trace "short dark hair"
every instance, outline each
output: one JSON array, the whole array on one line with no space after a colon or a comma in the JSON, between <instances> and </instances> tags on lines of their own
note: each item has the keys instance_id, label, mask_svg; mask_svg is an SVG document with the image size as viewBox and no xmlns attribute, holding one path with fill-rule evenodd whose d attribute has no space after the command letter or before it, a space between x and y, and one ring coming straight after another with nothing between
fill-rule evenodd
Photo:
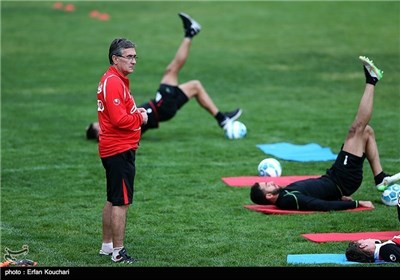
<instances>
[{"instance_id":1,"label":"short dark hair","mask_svg":"<svg viewBox=\"0 0 400 280\"><path fill-rule=\"evenodd\" d=\"M359 243L356 241L351 241L349 243L345 253L347 260L350 261L358 262L363 263L374 263L375 261L373 252L367 251L364 250L359 247Z\"/></svg>"},{"instance_id":2,"label":"short dark hair","mask_svg":"<svg viewBox=\"0 0 400 280\"><path fill-rule=\"evenodd\" d=\"M123 38L115 38L111 43L109 49L109 61L110 65L113 65L112 55L122 55L122 49L135 48L136 48L136 44L131 41L127 39Z\"/></svg>"},{"instance_id":3,"label":"short dark hair","mask_svg":"<svg viewBox=\"0 0 400 280\"><path fill-rule=\"evenodd\" d=\"M250 194L250 198L253 203L261 205L267 205L271 204L266 198L265 194L261 188L259 183L256 183L251 186Z\"/></svg>"},{"instance_id":4,"label":"short dark hair","mask_svg":"<svg viewBox=\"0 0 400 280\"><path fill-rule=\"evenodd\" d=\"M98 140L98 131L94 128L94 124L92 123L90 123L88 127L86 129L86 138L89 140Z\"/></svg>"}]
</instances>

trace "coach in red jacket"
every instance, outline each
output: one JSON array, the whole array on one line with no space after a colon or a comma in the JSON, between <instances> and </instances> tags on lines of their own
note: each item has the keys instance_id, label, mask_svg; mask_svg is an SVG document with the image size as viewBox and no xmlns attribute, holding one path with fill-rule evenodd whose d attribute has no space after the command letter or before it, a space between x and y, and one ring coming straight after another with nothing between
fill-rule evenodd
<instances>
[{"instance_id":1,"label":"coach in red jacket","mask_svg":"<svg viewBox=\"0 0 400 280\"><path fill-rule=\"evenodd\" d=\"M134 190L135 166L135 153L138 148L141 132L141 126L147 122L148 118L145 108L137 108L133 97L130 91L130 84L127 76L133 72L137 61L136 48L134 43L124 38L119 38L112 41L109 50L109 58L110 66L102 77L98 86L97 95L98 118L100 129L99 141L98 145L100 158L105 169L107 190L107 200L103 209L102 222L102 246L99 253L110 257L113 262L126 263L132 263L136 260L128 255L124 242L128 206L132 203Z\"/></svg>"}]
</instances>

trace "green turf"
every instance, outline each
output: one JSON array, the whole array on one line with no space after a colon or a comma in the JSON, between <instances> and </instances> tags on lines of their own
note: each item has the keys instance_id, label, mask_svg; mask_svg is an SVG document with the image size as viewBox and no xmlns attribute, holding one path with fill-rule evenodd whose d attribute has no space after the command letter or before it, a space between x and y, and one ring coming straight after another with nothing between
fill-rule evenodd
<instances>
[{"instance_id":1,"label":"green turf","mask_svg":"<svg viewBox=\"0 0 400 280\"><path fill-rule=\"evenodd\" d=\"M173 56L183 36L182 24L176 13L184 11L200 22L204 29L194 39L191 55L180 77L181 81L199 78L222 111L243 107L242 121L247 125L248 136L240 140L228 140L213 119L193 101L187 104L171 122L162 123L159 130L150 131L143 136L138 152L134 202L129 211L125 243L130 254L140 260L134 267L285 267L287 254L344 253L347 242L319 244L304 240L301 233L379 231L400 230L396 208L383 205L373 185L373 177L366 163L364 184L352 198L374 201L375 211L326 213L306 215L266 215L247 210L243 206L250 203L248 188L231 188L223 184L221 177L256 175L257 164L266 156L255 145L283 141L298 144L316 142L337 152L354 117L364 86L365 79L358 56L367 55L386 72L377 87L372 125L375 129L384 168L390 173L400 172L400 145L400 3L395 1L363 2L261 2L167 2L117 2L97 1L74 2L76 10L70 13L53 9L54 2L1 1L1 257L6 247L17 251L25 244L29 246L28 257L43 266L90 267L120 267L97 255L101 242L101 213L105 198L104 171L98 156L96 143L85 140L84 127L97 119L96 92L98 81L108 65L108 47L114 37L125 36L136 42L139 59L135 73L131 77L131 89L137 102L141 103L153 97L165 67ZM332 162L304 163L281 161L284 175L322 174ZM88 17L93 9L112 16L107 22Z\"/></svg>"}]
</instances>

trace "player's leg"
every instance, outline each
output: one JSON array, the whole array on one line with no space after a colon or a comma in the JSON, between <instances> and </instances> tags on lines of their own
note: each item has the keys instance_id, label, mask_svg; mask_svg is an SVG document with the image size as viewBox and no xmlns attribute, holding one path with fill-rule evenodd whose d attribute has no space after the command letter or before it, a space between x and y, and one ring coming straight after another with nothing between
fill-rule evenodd
<instances>
[{"instance_id":1,"label":"player's leg","mask_svg":"<svg viewBox=\"0 0 400 280\"><path fill-rule=\"evenodd\" d=\"M368 138L368 132L366 128L369 122L372 115L373 108L374 90L374 86L370 84L366 84L364 93L361 99L356 117L351 126L348 132L343 148L343 150L358 156L361 157L364 153L366 149L366 142Z\"/></svg>"},{"instance_id":2,"label":"player's leg","mask_svg":"<svg viewBox=\"0 0 400 280\"><path fill-rule=\"evenodd\" d=\"M161 81L161 84L175 85L178 86L178 76L180 71L188 58L193 36L197 35L201 31L201 26L188 15L183 13L179 13L183 23L185 34L185 36L174 58L165 70L164 75ZM179 85L179 87L189 100L195 98L199 105L209 112L217 121L222 128L228 121L235 120L241 116L241 109L237 109L231 112L221 113L199 80L192 80Z\"/></svg>"},{"instance_id":3,"label":"player's leg","mask_svg":"<svg viewBox=\"0 0 400 280\"><path fill-rule=\"evenodd\" d=\"M180 71L185 64L188 57L192 41L192 38L200 32L201 28L200 24L199 24L189 16L183 13L178 13L183 23L184 31L184 38L181 43L173 59L167 67L162 78L161 83L177 86L178 84L178 76Z\"/></svg>"},{"instance_id":4,"label":"player's leg","mask_svg":"<svg viewBox=\"0 0 400 280\"><path fill-rule=\"evenodd\" d=\"M376 67L372 62L372 61L365 57L359 57L363 64L363 67L366 79L366 83L365 87L364 92L361 98L356 116L348 132L343 148L343 150L353 154L360 157L366 152L366 145L369 138L367 126L372 116L375 86L378 80L382 78L383 72ZM376 72L380 74L378 76Z\"/></svg>"},{"instance_id":5,"label":"player's leg","mask_svg":"<svg viewBox=\"0 0 400 280\"><path fill-rule=\"evenodd\" d=\"M365 146L365 154L371 168L372 174L373 172L375 184L378 190L383 191L387 186L382 185L384 178L391 176L391 175L384 172L381 164L379 152L375 136L375 133L371 126L367 125L364 132Z\"/></svg>"},{"instance_id":6,"label":"player's leg","mask_svg":"<svg viewBox=\"0 0 400 280\"><path fill-rule=\"evenodd\" d=\"M103 211L103 234L108 236L111 232L112 238L113 249L111 257L112 261L124 263L132 263L136 261L127 254L124 244L126 221L127 211L129 206L133 200L133 195L134 191L133 186L136 171L135 168L135 151L129 149L128 151L101 159L106 172L107 190L107 202ZM103 241L107 242L109 240L104 240L103 236Z\"/></svg>"},{"instance_id":7,"label":"player's leg","mask_svg":"<svg viewBox=\"0 0 400 280\"><path fill-rule=\"evenodd\" d=\"M383 170L380 159L378 148L376 141L374 130L368 125L365 130L365 134L364 137L366 138L365 145L365 151L366 157L370 165L372 173L373 173L376 186L377 185L381 183L382 183L383 179L389 175L383 172Z\"/></svg>"},{"instance_id":8,"label":"player's leg","mask_svg":"<svg viewBox=\"0 0 400 280\"><path fill-rule=\"evenodd\" d=\"M110 256L112 254L113 248L112 236L111 217L111 211L112 205L111 203L107 201L104 206L102 214L102 246L99 252L100 255L106 255Z\"/></svg>"},{"instance_id":9,"label":"player's leg","mask_svg":"<svg viewBox=\"0 0 400 280\"><path fill-rule=\"evenodd\" d=\"M178 84L178 76L180 71L183 67L184 66L189 55L190 48L192 41L190 38L184 38L181 43L173 59L167 67L164 72L164 74L161 80L161 84L167 84L177 86Z\"/></svg>"},{"instance_id":10,"label":"player's leg","mask_svg":"<svg viewBox=\"0 0 400 280\"><path fill-rule=\"evenodd\" d=\"M126 224L126 220L127 212L129 205L123 205L119 206L112 206L111 217L111 223L113 235L113 241L114 249L119 248L117 249L122 249L124 246L125 230Z\"/></svg>"},{"instance_id":11,"label":"player's leg","mask_svg":"<svg viewBox=\"0 0 400 280\"><path fill-rule=\"evenodd\" d=\"M189 99L195 98L198 104L205 109L212 115L215 116L218 112L219 111L217 107L207 92L202 84L199 80L193 80L189 81L179 85L179 87Z\"/></svg>"},{"instance_id":12,"label":"player's leg","mask_svg":"<svg viewBox=\"0 0 400 280\"><path fill-rule=\"evenodd\" d=\"M112 189L110 184L112 180L110 176L110 169L112 165L110 163L110 157L100 159L105 170L106 177L107 197L106 202L103 208L102 215L102 244L101 248L99 252L100 255L112 255L114 245L113 242L112 218L112 203L110 199L112 195L111 190Z\"/></svg>"},{"instance_id":13,"label":"player's leg","mask_svg":"<svg viewBox=\"0 0 400 280\"><path fill-rule=\"evenodd\" d=\"M224 127L229 121L235 120L239 118L242 112L242 111L239 107L233 111L229 112L220 112L218 108L204 87L202 83L198 80L192 80L185 83L179 85L179 87L189 99L195 98L198 104L211 114L217 121L220 127Z\"/></svg>"},{"instance_id":14,"label":"player's leg","mask_svg":"<svg viewBox=\"0 0 400 280\"><path fill-rule=\"evenodd\" d=\"M365 57L359 57L362 62L366 80L365 90L360 102L356 117L350 129L344 144L343 150L358 156L362 156L364 152L369 163L374 177L375 185L382 183L383 179L389 175L383 172L374 131L370 125L368 124L372 116L375 87L376 83L382 78L383 72L374 65L372 61Z\"/></svg>"},{"instance_id":15,"label":"player's leg","mask_svg":"<svg viewBox=\"0 0 400 280\"><path fill-rule=\"evenodd\" d=\"M122 205L120 206L112 206L112 216L111 218L113 234L113 239L114 247L111 259L113 262L129 264L136 262L137 260L128 255L126 248L125 249L124 244L126 225L126 218L129 205Z\"/></svg>"}]
</instances>

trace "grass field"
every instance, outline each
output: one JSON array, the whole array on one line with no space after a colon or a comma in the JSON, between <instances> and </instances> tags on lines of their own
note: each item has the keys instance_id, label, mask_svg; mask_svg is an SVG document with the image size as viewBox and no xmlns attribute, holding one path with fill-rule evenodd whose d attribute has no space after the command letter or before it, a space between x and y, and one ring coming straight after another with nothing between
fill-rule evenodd
<instances>
[{"instance_id":1,"label":"grass field","mask_svg":"<svg viewBox=\"0 0 400 280\"><path fill-rule=\"evenodd\" d=\"M247 210L243 206L250 203L248 188L232 188L223 184L222 176L255 176L258 163L267 156L257 148L257 144L280 142L303 144L314 142L338 152L355 114L364 86L365 79L358 55L370 56L384 71L384 78L377 84L372 125L375 129L384 168L389 173L400 172L400 1L357 2L262 2L168 2L90 1L74 2L75 12L52 9L55 2L1 1L1 252L2 257L6 247L18 251L24 244L29 246L28 258L37 261L41 267L114 267L119 265L97 255L101 244L101 213L105 200L105 178L95 142L86 141L84 131L86 126L97 119L96 92L99 79L108 66L108 46L115 37L124 36L136 42L139 61L131 80L131 90L138 104L154 96L165 67L173 56L183 36L182 24L176 13L184 11L200 22L204 29L194 39L191 55L180 77L181 81L199 78L222 111L241 107L244 111L240 120L247 125L248 135L242 140L227 140L214 120L193 101L188 103L172 121L160 124L162 128L145 133L138 149L134 202L129 211L125 244L131 255L139 259L134 267L289 267L286 261L287 254L344 253L347 242L317 244L302 238L302 233L380 231L400 230L396 209L382 204L367 162L364 169L365 179L360 189L352 198L374 201L375 211L326 213L305 215L265 215ZM281 160L284 175L323 174L332 162L299 163ZM94 10L111 15L109 20L101 21L88 16Z\"/></svg>"}]
</instances>

